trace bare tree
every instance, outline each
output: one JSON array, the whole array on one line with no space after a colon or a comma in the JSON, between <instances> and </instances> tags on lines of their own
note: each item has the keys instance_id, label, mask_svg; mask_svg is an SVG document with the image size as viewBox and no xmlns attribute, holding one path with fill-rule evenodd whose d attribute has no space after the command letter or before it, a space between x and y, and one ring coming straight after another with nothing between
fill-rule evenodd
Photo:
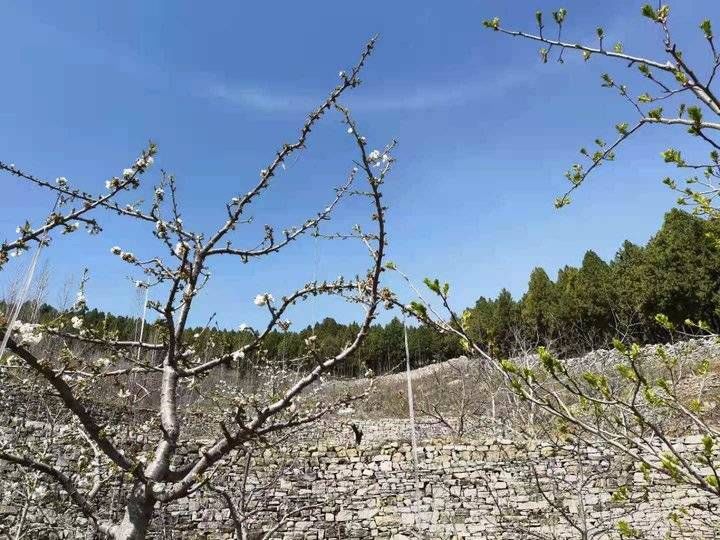
<instances>
[{"instance_id":1,"label":"bare tree","mask_svg":"<svg viewBox=\"0 0 720 540\"><path fill-rule=\"evenodd\" d=\"M256 469L254 449L249 445L243 454L237 455L243 459L239 488L231 489L222 486L228 485L227 479L209 478L205 487L210 493L214 494L229 511L234 527L236 540L268 540L283 529L291 519L307 511L314 510L322 506L322 502L310 503L294 502L291 497L287 496L285 506L269 512L268 500L272 498L276 490L281 490L283 481L289 483L289 478L293 476L293 468L297 470L295 460L289 458L275 465L274 470L265 470L261 475ZM274 446L283 441L273 441Z\"/></svg>"},{"instance_id":2,"label":"bare tree","mask_svg":"<svg viewBox=\"0 0 720 540\"><path fill-rule=\"evenodd\" d=\"M572 444L563 444L551 435L549 442L557 453L569 452L574 459L568 464L564 464L565 472L552 471L552 461L542 465L528 462L527 469L529 478L528 491L539 499L541 510L522 515L516 507L508 506L497 493L490 478L483 479L496 511L496 523L501 531L544 540L554 540L568 537L568 531L576 538L583 540L618 538L641 538L642 534L630 524L638 504L645 499L646 493L642 490L632 494L625 483L618 485L618 480L624 474L618 468L611 455L591 466L586 463L588 448L578 438ZM597 519L597 513L612 515L613 519ZM590 513L596 514L594 520Z\"/></svg>"},{"instance_id":3,"label":"bare tree","mask_svg":"<svg viewBox=\"0 0 720 540\"><path fill-rule=\"evenodd\" d=\"M423 378L416 386L416 406L419 414L432 419L446 428L456 437L463 437L467 431L472 431L473 423L479 421L479 415L484 406L478 395L480 374L476 365L471 365L466 357L445 362L434 367L428 377Z\"/></svg>"},{"instance_id":4,"label":"bare tree","mask_svg":"<svg viewBox=\"0 0 720 540\"><path fill-rule=\"evenodd\" d=\"M104 209L125 219L147 224L160 245L156 254L146 257L137 256L129 248L113 247L111 252L141 276L154 295L149 308L159 316L161 330L157 341L123 340L101 328L86 327L82 318L87 306L83 281L74 306L50 324L38 325L15 320L7 349L13 354L4 370L31 373L54 391L61 407L70 412L83 429L76 443L100 452L100 475L111 472L122 479L124 507L120 520L109 519L101 503L93 500L89 491L60 468L31 449L23 450L13 441L0 447L0 459L43 474L60 484L79 511L99 533L115 539L144 539L158 507L190 495L216 467L224 466L232 451L242 452L246 442L267 438L275 433L312 423L363 393L330 402L304 400L307 390L319 383L324 374L353 354L363 341L379 308L390 295L380 284L386 247L385 210L380 190L393 163L394 142L378 150L371 150L358 124L339 100L346 92L360 84L359 75L376 43L370 40L353 69L340 73L340 82L318 108L311 112L294 142L283 144L246 193L233 197L222 209L222 222L211 235L191 230L182 218L174 177L163 173L149 205L119 202L120 195L137 189L155 160L157 148L152 142L122 175L106 181L106 192L96 196L72 187L66 178L51 182L0 161L0 169L57 195L57 206L40 227L28 222L18 228L18 239L0 245L0 264L38 243L47 244L54 231L73 233L83 223L92 234L103 231L98 213ZM253 330L251 340L236 350L204 359L194 349L192 336L188 334L188 322L195 300L211 279L210 262L221 256L245 263L274 255L300 238L317 233L321 224L329 220L342 198L357 197L370 203L372 232L360 226L338 236L359 240L367 250L371 264L365 273L353 279L340 278L329 282L311 282L276 299L269 293L258 293L254 304L267 311L268 322L261 330ZM264 359L263 341L275 329L287 325L286 315L291 306L320 295L336 295L363 308L364 314L355 337L332 355L320 356L315 341L308 340L304 360L315 366L290 382L252 393L238 391L229 402L202 415L206 432L214 424L215 438L197 454L179 451L196 438L189 429L189 416L178 398L183 388L192 387L209 374L249 358ZM233 231L249 221L250 206L264 194L289 157L303 150L320 119L335 109L358 150L345 182L337 188L331 201L300 224L278 233L270 224L255 248L238 248L231 239ZM88 400L94 387L111 380L121 401L130 396L129 377L145 374L160 391L156 409L132 427L155 441L149 455L123 444L122 427L108 423L93 410L102 404ZM103 350L106 355L89 360L76 352L75 344ZM58 340L58 354L43 355L37 345L41 340ZM355 187L355 181L364 176L366 188Z\"/></svg>"}]
</instances>

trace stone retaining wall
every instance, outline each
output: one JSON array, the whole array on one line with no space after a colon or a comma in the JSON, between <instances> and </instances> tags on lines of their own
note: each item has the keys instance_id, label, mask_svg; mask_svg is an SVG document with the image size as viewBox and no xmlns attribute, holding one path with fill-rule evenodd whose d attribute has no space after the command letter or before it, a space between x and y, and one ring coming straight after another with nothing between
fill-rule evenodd
<instances>
[{"instance_id":1,"label":"stone retaining wall","mask_svg":"<svg viewBox=\"0 0 720 540\"><path fill-rule=\"evenodd\" d=\"M621 518L654 538L716 538L717 531L688 517L670 530L668 515L682 508L699 508L707 502L703 494L694 489L678 489L659 479L648 498L632 504L612 502L612 493L622 484L633 484L635 496L641 496L645 479L632 463L592 449L579 461L570 448L558 448L545 444L526 445L507 440L492 440L451 443L435 440L422 443L416 476L410 445L406 442L354 446L298 444L256 455L252 468L266 478L282 470L282 477L270 487L264 509L254 520L257 530L270 526L282 514L296 508L310 506L288 521L284 530L272 538L322 540L350 538L528 538L527 530L556 534L555 538L578 538L578 533L563 522L538 490L532 471L536 471L546 494L563 498L563 506L576 521L585 506L589 531L607 527L613 531ZM154 528L156 538L233 538L233 529L229 511L218 497L201 491L189 498L159 509ZM17 489L22 472L0 461L0 531L11 529L21 509L13 499L12 489ZM65 535L43 528L36 538L76 537L87 528L85 521L75 519L75 529ZM46 504L43 512L31 512L30 520L63 519L60 510ZM101 497L108 507L121 508L116 486L109 485ZM239 465L223 482L236 495L242 479ZM42 426L25 423L26 441L42 436ZM77 448L66 448L60 467L77 460ZM679 442L688 453L701 446L697 436ZM64 500L50 484L48 490L56 500ZM146 443L140 436L132 444L142 446ZM195 454L200 448L189 448L184 453ZM68 510L68 501L54 506ZM16 433L20 426L10 426Z\"/></svg>"}]
</instances>

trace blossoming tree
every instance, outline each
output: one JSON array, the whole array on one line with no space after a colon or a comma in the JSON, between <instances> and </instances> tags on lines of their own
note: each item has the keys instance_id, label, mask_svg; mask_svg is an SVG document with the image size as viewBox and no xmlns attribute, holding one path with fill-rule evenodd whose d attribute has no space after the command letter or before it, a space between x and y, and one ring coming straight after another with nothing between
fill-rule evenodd
<instances>
[{"instance_id":1,"label":"blossoming tree","mask_svg":"<svg viewBox=\"0 0 720 540\"><path fill-rule=\"evenodd\" d=\"M306 120L295 142L283 144L246 193L235 196L221 208L222 222L210 235L192 230L181 218L173 176L162 173L149 205L123 204L121 197L138 189L154 163L157 147L151 143L131 166L105 183L105 191L97 196L75 188L63 177L52 183L15 166L0 162L0 169L57 195L57 205L40 227L27 222L18 228L18 238L0 245L0 264L38 244L47 245L55 232L72 233L83 224L94 235L102 232L101 217L104 210L148 225L158 244L156 255L145 259L135 255L130 246L113 246L111 252L143 277L141 286L152 288L154 300L147 307L159 316L157 339L122 340L104 328L85 325L82 317L86 309L84 278L75 305L51 323L40 325L5 317L4 327L11 326L1 374L21 381L33 376L50 388L61 408L70 412L78 428L75 444L96 453L92 466L67 470L57 466L52 447L41 455L18 439L2 442L0 459L47 476L63 488L77 510L98 533L114 539L144 539L158 507L188 496L229 461L231 452L243 451L244 445L311 423L364 394L346 396L337 401L306 397L327 372L358 349L388 292L380 286L386 245L385 211L380 189L393 164L392 142L381 150L372 150L349 111L339 103L342 96L360 84L359 75L376 43L370 40L353 69L339 74L340 82ZM373 231L360 227L326 236L360 240L370 257L369 269L355 278L311 283L277 298L268 293L259 293L253 302L267 313L267 323L259 330L246 329L246 344L208 359L196 353L187 325L196 299L211 279L210 266L218 257L235 258L244 263L272 256L303 237L319 236L319 225L331 218L341 200L353 196L368 201ZM355 338L331 355L320 356L313 339L307 339L305 357L314 367L253 392L223 388L225 399L214 402L218 406L201 412L204 429L216 432L212 441L203 445L198 453L186 450L199 442L188 428L186 407L178 400L181 392L224 368L249 359L262 360L264 340L276 329L287 328L286 314L294 305L321 295L335 295L362 307L364 314ZM304 149L314 127L333 110L338 113L357 151L345 181L337 188L331 201L297 226L278 233L273 226L266 226L264 236L255 247L243 248L233 244L232 231L248 222L247 214L255 201L263 195L289 157ZM105 402L92 397L105 387L119 388L118 395L127 400L131 394L128 382L136 375L148 376L158 388L156 409L134 426L117 426L97 411ZM103 484L122 479L124 508L119 520L110 519L102 501L97 498ZM155 442L149 455L131 448L120 435L122 428L142 432ZM367 187L355 187L362 177Z\"/></svg>"}]
</instances>

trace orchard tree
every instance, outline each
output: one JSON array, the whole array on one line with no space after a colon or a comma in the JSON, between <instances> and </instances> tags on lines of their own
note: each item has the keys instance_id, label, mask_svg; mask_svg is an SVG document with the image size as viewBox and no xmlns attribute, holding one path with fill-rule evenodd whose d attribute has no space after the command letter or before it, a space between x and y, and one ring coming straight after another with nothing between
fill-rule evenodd
<instances>
[{"instance_id":1,"label":"orchard tree","mask_svg":"<svg viewBox=\"0 0 720 540\"><path fill-rule=\"evenodd\" d=\"M708 18L699 22L699 30L707 41L708 61L695 64L690 59L700 57L701 51L686 51L674 40L670 27L670 6L661 4L656 8L646 3L641 9L641 15L657 28L661 42L660 55L656 58L647 58L632 54L620 41L608 46L609 37L601 26L596 27L596 43L565 42L563 33L568 19L568 10L561 8L554 12L550 18L540 11L535 13L536 33L505 28L498 17L483 22L484 26L499 33L541 43L540 58L545 64L553 58L562 63L568 54L580 53L585 61L601 58L617 61L629 68L637 70L646 87L635 91L608 73L602 74L602 86L616 92L621 99L627 102L634 119L620 120L615 126L615 135L612 143L597 137L593 149L581 148L580 152L586 162L573 164L566 174L571 187L556 200L556 206L561 207L569 203L571 193L581 186L590 174L604 163L615 159L616 152L627 140L651 126L685 128L690 136L704 141L708 148L708 158L697 162L686 161L680 148L667 148L661 153L664 161L688 172L690 176L682 183L671 177L665 178L664 183L679 193L679 205L692 204L698 213L711 217L719 215L713 203L720 192L717 181L720 176L720 144L716 139L720 124L715 120L720 114L720 100L714 89L717 71L720 66L720 54L716 47L713 24Z\"/></svg>"},{"instance_id":2,"label":"orchard tree","mask_svg":"<svg viewBox=\"0 0 720 540\"><path fill-rule=\"evenodd\" d=\"M389 291L380 287L386 246L386 210L380 190L392 166L394 142L374 150L340 98L360 84L359 75L375 45L374 39L367 44L354 68L339 73L340 82L307 118L296 140L280 147L250 186L218 208L218 227L208 234L192 228L183 220L174 178L163 172L148 204L121 201L139 188L153 166L158 148L152 142L121 175L110 177L101 195L83 192L62 176L53 182L1 161L0 170L57 195L56 206L40 226L28 221L18 227L18 238L0 244L0 265L38 244L47 245L55 232L72 234L83 225L92 234L102 233L102 210L145 224L157 242L156 252L145 257L135 253L132 237L124 245L107 248L138 275L138 284L151 290L149 309L159 316L157 339L123 340L102 324L87 324L86 275L73 307L46 324L33 324L6 314L3 325L11 330L1 374L7 383L40 379L78 424L77 448L88 447L100 454L92 467L63 469L56 463L62 448L37 449L19 439L2 440L0 459L25 469L43 474L63 488L74 505L99 534L116 539L138 539L146 537L157 508L188 496L212 473L227 464L233 451L242 453L253 440L271 441L273 435L314 422L363 394L344 396L339 402L325 401L314 392L324 375L359 349ZM369 224L324 235L359 241L369 256L369 268L353 278L310 283L280 296L259 290L252 308L266 311L267 321L259 330L245 329L243 343L238 348L210 357L203 355L188 324L195 302L211 279L212 262L220 257L247 263L275 255L302 238L320 234L319 227L331 218L341 201L351 196L368 202ZM232 233L251 221L250 210L271 185L290 157L305 149L312 132L322 118L337 111L344 136L350 139L356 152L345 181L335 189L332 198L301 223L281 231L268 223L263 237L247 248L237 245ZM265 355L265 341L276 331L285 331L289 325L287 314L294 305L318 296L335 295L361 307L364 315L352 338L332 351L320 350L313 334L305 339L301 360L311 369L294 373L270 364ZM226 366L235 366L250 360L265 368L267 377L256 389L235 388L221 380L204 389L206 401L215 405L200 412L202 425L215 438L207 444L189 429L187 404L178 397ZM109 405L96 396L101 389L114 388L122 400L131 400L135 392L131 381L144 374L158 390L156 411L133 426L114 425L96 410ZM118 520L111 519L96 487L98 479L121 486L125 506ZM122 435L129 429L155 442L149 454L133 450Z\"/></svg>"},{"instance_id":3,"label":"orchard tree","mask_svg":"<svg viewBox=\"0 0 720 540\"><path fill-rule=\"evenodd\" d=\"M456 334L468 351L503 374L508 385L520 398L556 420L556 428L570 438L590 444L603 444L631 458L648 481L658 476L682 486L693 488L705 496L711 513L716 513L720 498L720 432L711 415L715 398L705 391L710 367L707 358L686 358L678 350L661 347L649 351L616 340L616 359L610 366L586 366L561 360L549 348L540 348L538 366L523 365L490 354L470 331L471 313L455 311L450 302L450 286L435 279L424 280L433 297L432 303L416 290L418 298L407 304L392 300L401 309L443 333ZM720 192L720 144L715 137L720 128L720 101L714 90L720 61L711 20L699 20L699 30L706 39L709 62L692 64L701 51L685 51L674 39L669 25L670 6L644 4L640 14L659 30L661 58L655 59L634 55L620 42L609 46L604 28L597 27L595 44L566 41L564 34L569 12L560 8L548 18L541 12L535 13L536 33L507 29L498 17L484 21L484 26L495 32L541 43L540 60L547 63L552 58L562 63L569 54L579 53L585 61L610 60L637 71L648 87L635 91L606 72L601 83L627 102L636 119L615 124L616 135L611 143L596 138L595 148L579 150L586 161L572 165L566 175L571 187L555 201L558 208L569 204L571 196L600 165L615 159L615 153L625 142L651 126L669 129L680 128L707 146L707 158L697 161L687 160L680 148L663 149L662 160L690 174L683 182L669 177L663 181L679 194L678 205L692 205L695 213L712 221L719 217L720 210L715 202ZM527 322L543 323L542 314L552 311L555 296L538 292L551 289L552 282L536 269L522 312ZM685 449L674 443L675 426L681 426L681 432L692 432L698 435L698 446ZM665 314L657 314L656 323L673 334L678 327ZM685 326L707 331L707 322L687 320ZM635 256L628 247L626 255Z\"/></svg>"}]
</instances>

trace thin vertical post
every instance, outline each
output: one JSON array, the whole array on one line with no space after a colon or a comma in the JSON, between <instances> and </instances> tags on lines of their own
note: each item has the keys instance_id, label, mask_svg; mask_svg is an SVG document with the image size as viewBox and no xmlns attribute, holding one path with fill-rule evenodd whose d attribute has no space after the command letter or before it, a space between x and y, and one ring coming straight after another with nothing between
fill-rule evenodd
<instances>
[{"instance_id":1,"label":"thin vertical post","mask_svg":"<svg viewBox=\"0 0 720 540\"><path fill-rule=\"evenodd\" d=\"M406 366L407 382L408 398L409 412L411 431L411 437L413 456L416 498L419 502L419 488L418 465L417 434L416 433L414 403L411 375L410 354L409 349L407 327L403 319L404 340L405 346Z\"/></svg>"}]
</instances>

